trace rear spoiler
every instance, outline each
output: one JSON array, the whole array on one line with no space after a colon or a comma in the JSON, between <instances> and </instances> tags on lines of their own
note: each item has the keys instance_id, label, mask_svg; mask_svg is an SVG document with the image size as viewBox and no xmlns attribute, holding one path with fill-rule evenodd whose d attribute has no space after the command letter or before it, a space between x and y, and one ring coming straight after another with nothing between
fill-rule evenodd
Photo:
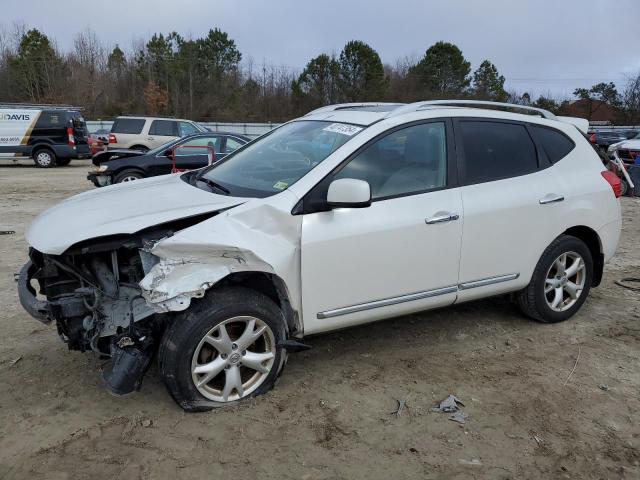
<instances>
[{"instance_id":1,"label":"rear spoiler","mask_svg":"<svg viewBox=\"0 0 640 480\"><path fill-rule=\"evenodd\" d=\"M578 130L585 134L588 134L589 122L587 119L575 117L557 116L557 120L562 121L560 122L572 124L578 128Z\"/></svg>"}]
</instances>

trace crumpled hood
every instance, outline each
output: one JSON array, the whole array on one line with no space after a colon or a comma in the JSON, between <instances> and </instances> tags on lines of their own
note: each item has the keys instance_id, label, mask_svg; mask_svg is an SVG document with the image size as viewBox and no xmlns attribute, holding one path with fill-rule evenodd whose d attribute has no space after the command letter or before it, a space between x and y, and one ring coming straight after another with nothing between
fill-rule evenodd
<instances>
[{"instance_id":1,"label":"crumpled hood","mask_svg":"<svg viewBox=\"0 0 640 480\"><path fill-rule=\"evenodd\" d=\"M627 140L616 143L609 146L608 151L612 152L615 150L621 149L640 150L640 139L630 139L632 140Z\"/></svg>"},{"instance_id":2,"label":"crumpled hood","mask_svg":"<svg viewBox=\"0 0 640 480\"><path fill-rule=\"evenodd\" d=\"M69 198L40 214L29 226L25 237L30 245L41 252L49 254L60 254L76 243L93 238L118 234L131 234L146 228L166 222L236 206L249 199L214 194L195 187L183 181L179 174L155 177L106 187L85 192Z\"/></svg>"}]
</instances>

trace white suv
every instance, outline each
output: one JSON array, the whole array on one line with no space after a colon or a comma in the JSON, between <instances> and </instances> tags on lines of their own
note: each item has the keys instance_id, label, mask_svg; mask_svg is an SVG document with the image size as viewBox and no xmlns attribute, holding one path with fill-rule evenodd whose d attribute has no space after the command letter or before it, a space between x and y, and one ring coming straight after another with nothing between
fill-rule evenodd
<instances>
[{"instance_id":1,"label":"white suv","mask_svg":"<svg viewBox=\"0 0 640 480\"><path fill-rule=\"evenodd\" d=\"M541 322L562 322L576 313L602 277L604 263L613 256L620 234L619 180L604 165L576 125L585 128L581 119L558 119L547 111L502 104L439 101L410 104L348 104L322 108L282 126L243 147L211 167L183 174L168 175L90 191L69 199L41 214L27 231L31 259L20 272L19 291L23 307L44 322L54 321L70 348L110 354L113 359L102 375L109 390L125 394L138 387L153 352L158 351L159 368L171 395L185 410L203 410L269 391L285 363L288 352L304 348L303 336L510 292L526 315ZM46 300L37 299L30 279L36 279ZM526 114L491 109L522 109Z\"/></svg>"},{"instance_id":2,"label":"white suv","mask_svg":"<svg viewBox=\"0 0 640 480\"><path fill-rule=\"evenodd\" d=\"M188 120L170 118L150 117L122 116L115 119L109 135L109 149L131 149L145 152L158 147L168 142L187 135L208 131L196 122Z\"/></svg>"}]
</instances>

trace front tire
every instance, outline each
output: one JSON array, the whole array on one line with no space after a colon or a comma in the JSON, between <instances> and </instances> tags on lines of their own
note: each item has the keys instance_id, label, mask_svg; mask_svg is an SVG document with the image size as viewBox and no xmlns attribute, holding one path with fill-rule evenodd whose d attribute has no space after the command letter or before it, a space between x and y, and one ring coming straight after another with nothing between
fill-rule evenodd
<instances>
[{"instance_id":1,"label":"front tire","mask_svg":"<svg viewBox=\"0 0 640 480\"><path fill-rule=\"evenodd\" d=\"M56 156L54 152L47 148L42 148L35 151L33 155L33 160L37 167L44 168L51 168L56 166L57 162Z\"/></svg>"},{"instance_id":2,"label":"front tire","mask_svg":"<svg viewBox=\"0 0 640 480\"><path fill-rule=\"evenodd\" d=\"M128 169L121 172L116 175L114 183L118 183L129 182L137 180L144 178L143 174L136 170Z\"/></svg>"},{"instance_id":3,"label":"front tire","mask_svg":"<svg viewBox=\"0 0 640 480\"><path fill-rule=\"evenodd\" d=\"M626 179L622 178L620 179L621 185L621 196L632 196L632 192Z\"/></svg>"},{"instance_id":4,"label":"front tire","mask_svg":"<svg viewBox=\"0 0 640 480\"><path fill-rule=\"evenodd\" d=\"M253 290L239 287L231 287L211 292L202 300L195 301L189 310L176 316L164 334L158 354L159 367L166 386L175 401L186 411L206 411L218 407L236 403L240 400L267 392L273 387L286 359L286 352L280 345L286 337L285 320L278 306L269 298Z\"/></svg>"},{"instance_id":5,"label":"front tire","mask_svg":"<svg viewBox=\"0 0 640 480\"><path fill-rule=\"evenodd\" d=\"M592 283L593 273L593 260L590 250L583 241L575 237L567 235L561 235L547 247L536 266L529 285L517 294L516 299L519 306L523 313L534 320L545 323L556 323L569 319L580 309L587 297Z\"/></svg>"}]
</instances>

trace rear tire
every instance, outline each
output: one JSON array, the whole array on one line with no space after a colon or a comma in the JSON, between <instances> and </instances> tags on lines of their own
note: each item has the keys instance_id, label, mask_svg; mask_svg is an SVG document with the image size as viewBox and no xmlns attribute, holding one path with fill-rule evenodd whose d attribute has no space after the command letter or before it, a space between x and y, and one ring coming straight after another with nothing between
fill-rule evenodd
<instances>
[{"instance_id":1,"label":"rear tire","mask_svg":"<svg viewBox=\"0 0 640 480\"><path fill-rule=\"evenodd\" d=\"M557 323L568 319L578 311L586 300L592 283L593 273L593 260L590 250L583 241L575 237L567 235L561 235L552 242L544 252L536 266L529 285L516 295L516 300L523 313L534 320L545 323Z\"/></svg>"},{"instance_id":2,"label":"rear tire","mask_svg":"<svg viewBox=\"0 0 640 480\"><path fill-rule=\"evenodd\" d=\"M265 393L272 389L285 363L287 354L280 344L286 337L286 324L282 312L273 301L261 293L242 287L230 287L210 292L201 300L195 301L187 311L176 316L165 332L158 353L159 369L170 394L183 409L190 412L205 411L218 407L235 404L247 398Z\"/></svg>"},{"instance_id":3,"label":"rear tire","mask_svg":"<svg viewBox=\"0 0 640 480\"><path fill-rule=\"evenodd\" d=\"M121 172L116 175L114 183L118 183L129 182L145 178L143 174L136 170L128 169Z\"/></svg>"},{"instance_id":4,"label":"rear tire","mask_svg":"<svg viewBox=\"0 0 640 480\"><path fill-rule=\"evenodd\" d=\"M54 152L47 148L41 148L36 150L33 154L33 160L37 167L42 168L51 168L56 166L57 162L56 156Z\"/></svg>"}]
</instances>

